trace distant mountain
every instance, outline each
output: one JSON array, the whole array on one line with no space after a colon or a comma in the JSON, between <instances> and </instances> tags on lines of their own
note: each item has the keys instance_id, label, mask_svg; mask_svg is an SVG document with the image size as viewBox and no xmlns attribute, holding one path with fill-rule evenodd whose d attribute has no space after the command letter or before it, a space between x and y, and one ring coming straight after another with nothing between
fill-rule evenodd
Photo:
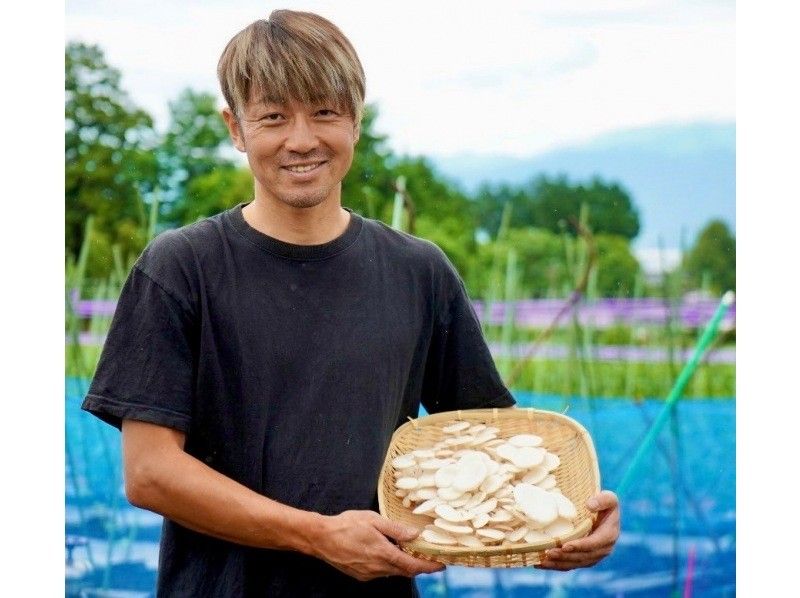
<instances>
[{"instance_id":1,"label":"distant mountain","mask_svg":"<svg viewBox=\"0 0 800 598\"><path fill-rule=\"evenodd\" d=\"M473 192L483 181L521 184L540 174L555 175L563 172L572 182L588 180L594 175L620 183L631 195L639 211L642 229L633 246L640 250L658 247L660 237L666 248L680 248L682 230L687 245L691 244L699 231L711 218L722 218L735 230L735 123L698 122L689 124L662 125L614 132L600 136L584 144L566 147L525 158L498 155L468 153L444 157L430 156L438 171L457 183L468 192Z\"/></svg>"}]
</instances>

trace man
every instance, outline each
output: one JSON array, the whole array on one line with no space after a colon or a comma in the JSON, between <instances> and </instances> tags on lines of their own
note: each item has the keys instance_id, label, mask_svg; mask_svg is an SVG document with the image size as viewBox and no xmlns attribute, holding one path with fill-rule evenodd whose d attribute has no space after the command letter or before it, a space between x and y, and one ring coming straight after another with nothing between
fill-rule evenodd
<instances>
[{"instance_id":1,"label":"man","mask_svg":"<svg viewBox=\"0 0 800 598\"><path fill-rule=\"evenodd\" d=\"M82 407L122 430L126 495L133 504L164 515L158 582L159 596L416 596L413 576L442 570L444 566L404 554L394 543L413 539L420 532L377 515L377 478L393 431L424 405L429 412L485 407L511 407L516 403L499 378L459 276L436 245L396 231L342 208L341 183L351 164L364 100L364 72L352 45L334 25L314 14L275 10L268 21L255 22L231 39L217 69L227 106L222 113L236 148L246 153L255 181L254 200L196 224L160 235L145 250L127 279L97 371ZM603 492L596 498L601 522L588 538L568 544L543 567L566 569L593 564L609 553L618 535L618 510L615 495Z\"/></svg>"}]
</instances>

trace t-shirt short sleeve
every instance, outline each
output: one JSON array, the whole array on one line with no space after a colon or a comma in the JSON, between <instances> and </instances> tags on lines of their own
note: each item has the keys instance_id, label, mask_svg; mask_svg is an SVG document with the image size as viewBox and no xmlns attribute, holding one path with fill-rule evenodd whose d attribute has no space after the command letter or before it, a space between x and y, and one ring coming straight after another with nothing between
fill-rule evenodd
<instances>
[{"instance_id":1,"label":"t-shirt short sleeve","mask_svg":"<svg viewBox=\"0 0 800 598\"><path fill-rule=\"evenodd\" d=\"M445 263L441 295L446 298L441 307L441 312L435 327L426 365L423 390L422 403L428 413L465 409L513 406L517 403L502 381L482 332L480 322L469 298L463 282L452 265L442 254Z\"/></svg>"},{"instance_id":2,"label":"t-shirt short sleeve","mask_svg":"<svg viewBox=\"0 0 800 598\"><path fill-rule=\"evenodd\" d=\"M179 269L170 267L169 261L178 259L167 244L171 242L165 239L148 247L133 268L123 287L97 369L81 408L120 429L123 418L158 424L188 433L191 421L195 354L193 339L195 332L189 298L177 291L186 285Z\"/></svg>"}]
</instances>

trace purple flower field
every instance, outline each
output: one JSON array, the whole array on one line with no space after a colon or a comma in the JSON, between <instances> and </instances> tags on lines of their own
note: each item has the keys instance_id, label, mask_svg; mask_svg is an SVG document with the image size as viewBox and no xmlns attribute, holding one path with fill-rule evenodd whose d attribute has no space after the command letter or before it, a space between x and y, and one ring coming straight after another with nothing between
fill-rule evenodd
<instances>
[{"instance_id":1,"label":"purple flower field","mask_svg":"<svg viewBox=\"0 0 800 598\"><path fill-rule=\"evenodd\" d=\"M704 326L712 316L719 303L717 299L700 298L690 296L683 299L679 304L671 305L661 298L619 299L603 299L579 302L576 307L579 321L584 326L589 325L596 329L602 329L617 325L664 325L672 313L683 328L696 328ZM533 299L513 302L497 302L492 304L487 315L485 303L479 301L473 302L477 313L482 320L488 317L489 324L502 325L508 309L513 309L514 320L517 326L537 328L545 328L554 320L566 301L561 299ZM731 330L735 325L735 304L727 313L720 326L721 330ZM570 318L562 318L561 326L569 325Z\"/></svg>"},{"instance_id":2,"label":"purple flower field","mask_svg":"<svg viewBox=\"0 0 800 598\"><path fill-rule=\"evenodd\" d=\"M676 305L669 305L664 299L656 298L624 299L603 299L579 302L576 307L581 325L590 325L597 330L617 325L664 325L672 312L683 328L695 328L703 326L711 317L718 304L718 299L688 297ZM487 317L490 324L503 325L507 309L513 309L515 324L522 327L545 328L553 321L566 302L562 299L533 299L513 302L494 302L487 315L485 302L478 301L472 302L481 321ZM80 299L73 294L73 309L80 318L113 315L116 305L116 300L92 300ZM721 323L721 330L733 329L735 321L735 304L729 311ZM569 319L563 318L561 326L569 325Z\"/></svg>"}]
</instances>

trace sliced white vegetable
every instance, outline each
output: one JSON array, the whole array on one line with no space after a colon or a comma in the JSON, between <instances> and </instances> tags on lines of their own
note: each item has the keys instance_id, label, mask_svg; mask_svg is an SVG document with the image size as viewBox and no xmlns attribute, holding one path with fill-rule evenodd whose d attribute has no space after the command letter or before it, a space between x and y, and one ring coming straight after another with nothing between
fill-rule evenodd
<instances>
[{"instance_id":1,"label":"sliced white vegetable","mask_svg":"<svg viewBox=\"0 0 800 598\"><path fill-rule=\"evenodd\" d=\"M435 455L435 449L418 449L413 451L412 451L411 455L415 457L420 460L427 460L433 458Z\"/></svg>"},{"instance_id":2,"label":"sliced white vegetable","mask_svg":"<svg viewBox=\"0 0 800 598\"><path fill-rule=\"evenodd\" d=\"M513 488L510 486L506 485L496 492L494 496L499 499L507 496L511 496L513 493Z\"/></svg>"},{"instance_id":3,"label":"sliced white vegetable","mask_svg":"<svg viewBox=\"0 0 800 598\"><path fill-rule=\"evenodd\" d=\"M427 487L425 488L419 488L415 490L417 496L419 500L429 500L438 497L438 493L436 488Z\"/></svg>"},{"instance_id":4,"label":"sliced white vegetable","mask_svg":"<svg viewBox=\"0 0 800 598\"><path fill-rule=\"evenodd\" d=\"M536 485L540 488L546 490L550 490L556 487L557 483L555 476L554 477L551 473Z\"/></svg>"},{"instance_id":5,"label":"sliced white vegetable","mask_svg":"<svg viewBox=\"0 0 800 598\"><path fill-rule=\"evenodd\" d=\"M481 536L486 537L492 540L501 540L505 538L505 532L492 528L480 528L475 531L475 534Z\"/></svg>"},{"instance_id":6,"label":"sliced white vegetable","mask_svg":"<svg viewBox=\"0 0 800 598\"><path fill-rule=\"evenodd\" d=\"M530 434L520 434L512 437L507 440L507 442L517 447L536 447L542 445L542 438L536 435Z\"/></svg>"},{"instance_id":7,"label":"sliced white vegetable","mask_svg":"<svg viewBox=\"0 0 800 598\"><path fill-rule=\"evenodd\" d=\"M484 431L475 436L473 441L471 442L471 446L483 446L496 439L497 435L493 433Z\"/></svg>"},{"instance_id":8,"label":"sliced white vegetable","mask_svg":"<svg viewBox=\"0 0 800 598\"><path fill-rule=\"evenodd\" d=\"M426 529L421 532L420 537L427 542L435 544L450 545L457 543L453 537L447 533L440 531Z\"/></svg>"},{"instance_id":9,"label":"sliced white vegetable","mask_svg":"<svg viewBox=\"0 0 800 598\"><path fill-rule=\"evenodd\" d=\"M483 491L478 491L477 493L473 494L468 502L464 506L464 510L470 510L485 501L487 493Z\"/></svg>"},{"instance_id":10,"label":"sliced white vegetable","mask_svg":"<svg viewBox=\"0 0 800 598\"><path fill-rule=\"evenodd\" d=\"M477 489L485 479L487 474L487 468L481 459L462 459L457 466L459 471L454 478L452 483L452 487L463 491L469 491Z\"/></svg>"},{"instance_id":11,"label":"sliced white vegetable","mask_svg":"<svg viewBox=\"0 0 800 598\"><path fill-rule=\"evenodd\" d=\"M450 438L445 441L446 445L451 448L456 447L461 447L469 445L474 441L474 437L467 435L463 436L459 436Z\"/></svg>"},{"instance_id":12,"label":"sliced white vegetable","mask_svg":"<svg viewBox=\"0 0 800 598\"><path fill-rule=\"evenodd\" d=\"M503 523L508 522L513 520L514 518L511 513L501 508L494 512L495 513L490 513L489 521L495 523Z\"/></svg>"},{"instance_id":13,"label":"sliced white vegetable","mask_svg":"<svg viewBox=\"0 0 800 598\"><path fill-rule=\"evenodd\" d=\"M483 542L479 538L475 536L470 534L471 535L465 535L457 536L456 539L459 544L472 548L483 548L484 546Z\"/></svg>"},{"instance_id":14,"label":"sliced white vegetable","mask_svg":"<svg viewBox=\"0 0 800 598\"><path fill-rule=\"evenodd\" d=\"M476 529L481 528L488 524L489 520L489 515L486 513L481 513L472 519L472 524Z\"/></svg>"},{"instance_id":15,"label":"sliced white vegetable","mask_svg":"<svg viewBox=\"0 0 800 598\"><path fill-rule=\"evenodd\" d=\"M496 453L501 457L510 461L512 460L514 455L516 455L518 448L510 444L506 443L496 447Z\"/></svg>"},{"instance_id":16,"label":"sliced white vegetable","mask_svg":"<svg viewBox=\"0 0 800 598\"><path fill-rule=\"evenodd\" d=\"M511 457L511 461L516 466L525 469L541 464L544 460L545 456L545 450L539 447L530 447L526 446L517 449L515 453Z\"/></svg>"},{"instance_id":17,"label":"sliced white vegetable","mask_svg":"<svg viewBox=\"0 0 800 598\"><path fill-rule=\"evenodd\" d=\"M444 427L442 429L443 432L449 434L456 434L470 427L470 423L466 421L460 421Z\"/></svg>"},{"instance_id":18,"label":"sliced white vegetable","mask_svg":"<svg viewBox=\"0 0 800 598\"><path fill-rule=\"evenodd\" d=\"M525 470L527 468L521 468L510 462L503 462L499 467L499 473L507 473L514 474L519 473Z\"/></svg>"},{"instance_id":19,"label":"sliced white vegetable","mask_svg":"<svg viewBox=\"0 0 800 598\"><path fill-rule=\"evenodd\" d=\"M442 518L436 518L434 521L434 525L448 532L450 532L456 535L463 535L472 533L472 528L468 525L459 525L448 521Z\"/></svg>"},{"instance_id":20,"label":"sliced white vegetable","mask_svg":"<svg viewBox=\"0 0 800 598\"><path fill-rule=\"evenodd\" d=\"M490 475L484 480L480 486L480 490L484 491L488 495L493 493L497 491L505 482L508 478L504 475L500 473Z\"/></svg>"},{"instance_id":21,"label":"sliced white vegetable","mask_svg":"<svg viewBox=\"0 0 800 598\"><path fill-rule=\"evenodd\" d=\"M513 492L518 507L526 516L539 523L546 526L556 520L558 516L558 512L554 498L552 494L534 485L521 483L514 487Z\"/></svg>"},{"instance_id":22,"label":"sliced white vegetable","mask_svg":"<svg viewBox=\"0 0 800 598\"><path fill-rule=\"evenodd\" d=\"M424 461L419 464L422 470L429 473L440 469L452 463L452 461L447 459L432 458Z\"/></svg>"},{"instance_id":23,"label":"sliced white vegetable","mask_svg":"<svg viewBox=\"0 0 800 598\"><path fill-rule=\"evenodd\" d=\"M553 470L557 468L560 464L560 458L556 454L549 452L545 453L544 466L548 471L548 472Z\"/></svg>"},{"instance_id":24,"label":"sliced white vegetable","mask_svg":"<svg viewBox=\"0 0 800 598\"><path fill-rule=\"evenodd\" d=\"M472 496L470 493L466 493L455 500L448 501L449 505L455 508L464 507L471 500Z\"/></svg>"},{"instance_id":25,"label":"sliced white vegetable","mask_svg":"<svg viewBox=\"0 0 800 598\"><path fill-rule=\"evenodd\" d=\"M522 526L511 532L507 534L506 539L512 542L518 542L523 539L528 532L528 527Z\"/></svg>"},{"instance_id":26,"label":"sliced white vegetable","mask_svg":"<svg viewBox=\"0 0 800 598\"><path fill-rule=\"evenodd\" d=\"M487 514L492 511L496 509L497 505L497 498L491 498L471 509L473 516L486 513Z\"/></svg>"},{"instance_id":27,"label":"sliced white vegetable","mask_svg":"<svg viewBox=\"0 0 800 598\"><path fill-rule=\"evenodd\" d=\"M432 512L437 505L442 504L442 499L436 497L425 501L422 503L413 510L412 513L417 514L424 514Z\"/></svg>"},{"instance_id":28,"label":"sliced white vegetable","mask_svg":"<svg viewBox=\"0 0 800 598\"><path fill-rule=\"evenodd\" d=\"M564 536L573 532L575 528L572 523L564 519L559 518L544 529L544 533L554 537L559 536Z\"/></svg>"},{"instance_id":29,"label":"sliced white vegetable","mask_svg":"<svg viewBox=\"0 0 800 598\"><path fill-rule=\"evenodd\" d=\"M454 523L460 523L468 520L472 518L472 513L456 509L447 504L442 504L435 506L434 510L438 517Z\"/></svg>"},{"instance_id":30,"label":"sliced white vegetable","mask_svg":"<svg viewBox=\"0 0 800 598\"><path fill-rule=\"evenodd\" d=\"M392 460L392 466L398 469L406 469L412 467L416 465L416 461L415 457L411 454L408 454L399 456Z\"/></svg>"},{"instance_id":31,"label":"sliced white vegetable","mask_svg":"<svg viewBox=\"0 0 800 598\"><path fill-rule=\"evenodd\" d=\"M524 537L525 542L530 543L537 543L550 541L552 538L546 534L538 530L529 530Z\"/></svg>"},{"instance_id":32,"label":"sliced white vegetable","mask_svg":"<svg viewBox=\"0 0 800 598\"><path fill-rule=\"evenodd\" d=\"M544 479L549 474L546 468L540 465L541 466L536 466L523 476L522 482L536 485Z\"/></svg>"},{"instance_id":33,"label":"sliced white vegetable","mask_svg":"<svg viewBox=\"0 0 800 598\"><path fill-rule=\"evenodd\" d=\"M573 502L568 498L562 494L551 492L556 503L559 516L564 519L571 520L577 518L577 510Z\"/></svg>"},{"instance_id":34,"label":"sliced white vegetable","mask_svg":"<svg viewBox=\"0 0 800 598\"><path fill-rule=\"evenodd\" d=\"M449 501L456 500L461 497L465 493L452 487L446 487L444 488L438 488L437 495L445 500Z\"/></svg>"},{"instance_id":35,"label":"sliced white vegetable","mask_svg":"<svg viewBox=\"0 0 800 598\"><path fill-rule=\"evenodd\" d=\"M396 483L397 488L406 490L410 490L415 488L419 485L419 481L417 478L409 477L404 477L397 480Z\"/></svg>"},{"instance_id":36,"label":"sliced white vegetable","mask_svg":"<svg viewBox=\"0 0 800 598\"><path fill-rule=\"evenodd\" d=\"M435 474L424 474L418 478L419 482L418 487L423 488L436 487L435 478Z\"/></svg>"},{"instance_id":37,"label":"sliced white vegetable","mask_svg":"<svg viewBox=\"0 0 800 598\"><path fill-rule=\"evenodd\" d=\"M435 483L438 488L443 488L450 487L459 471L458 467L454 464L447 465L435 472Z\"/></svg>"}]
</instances>

